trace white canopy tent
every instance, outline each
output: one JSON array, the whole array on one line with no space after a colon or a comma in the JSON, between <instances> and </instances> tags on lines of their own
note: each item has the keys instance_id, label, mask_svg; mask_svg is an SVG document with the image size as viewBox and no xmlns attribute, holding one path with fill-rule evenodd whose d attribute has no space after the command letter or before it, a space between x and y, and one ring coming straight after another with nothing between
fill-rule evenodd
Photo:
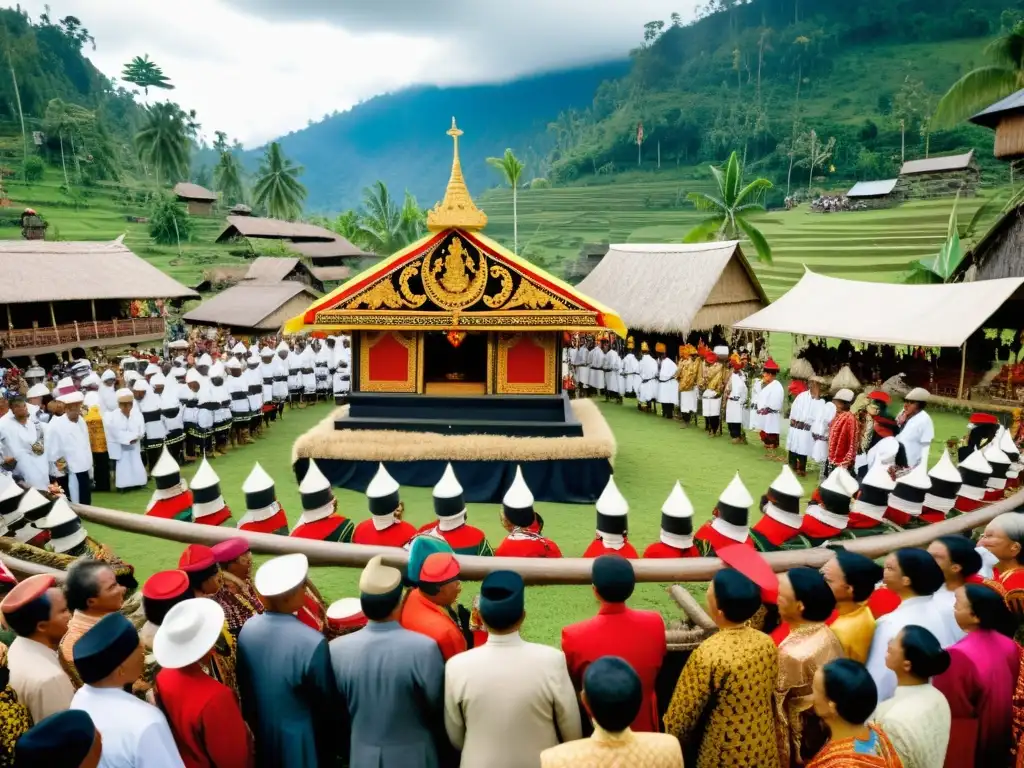
<instances>
[{"instance_id":1,"label":"white canopy tent","mask_svg":"<svg viewBox=\"0 0 1024 768\"><path fill-rule=\"evenodd\" d=\"M734 329L779 332L887 344L932 347L965 347L966 340L1024 284L1024 278L1007 278L974 282L930 285L889 284L833 278L806 270L799 282L771 305L734 324ZM964 359L962 363L960 390L962 396Z\"/></svg>"}]
</instances>

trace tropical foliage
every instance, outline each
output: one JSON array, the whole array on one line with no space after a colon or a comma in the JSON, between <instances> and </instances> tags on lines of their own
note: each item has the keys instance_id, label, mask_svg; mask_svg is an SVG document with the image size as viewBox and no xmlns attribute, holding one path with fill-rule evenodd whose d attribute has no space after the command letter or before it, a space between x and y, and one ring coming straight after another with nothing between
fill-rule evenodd
<instances>
[{"instance_id":1,"label":"tropical foliage","mask_svg":"<svg viewBox=\"0 0 1024 768\"><path fill-rule=\"evenodd\" d=\"M177 201L173 195L164 194L157 199L150 214L149 221L149 229L150 235L156 243L166 245L177 245L190 240L193 232L193 225L192 221L183 205Z\"/></svg>"},{"instance_id":2,"label":"tropical foliage","mask_svg":"<svg viewBox=\"0 0 1024 768\"><path fill-rule=\"evenodd\" d=\"M152 87L161 89L170 90L175 87L157 64L150 60L148 54L141 56L136 56L125 65L121 74L122 80L133 84L143 89L144 93L148 96L148 89Z\"/></svg>"},{"instance_id":3,"label":"tropical foliage","mask_svg":"<svg viewBox=\"0 0 1024 768\"><path fill-rule=\"evenodd\" d=\"M188 117L176 104L166 102L152 105L148 110L145 122L135 138L136 148L144 164L155 173L157 183L167 183L186 178L188 174L190 158L190 149Z\"/></svg>"},{"instance_id":4,"label":"tropical foliage","mask_svg":"<svg viewBox=\"0 0 1024 768\"><path fill-rule=\"evenodd\" d=\"M425 231L425 213L419 206L414 196L407 192L401 205L392 196L384 182L378 181L364 190L363 205L356 215L357 227L353 232L354 242L372 253L382 256L388 256L398 251L420 238Z\"/></svg>"},{"instance_id":5,"label":"tropical foliage","mask_svg":"<svg viewBox=\"0 0 1024 768\"><path fill-rule=\"evenodd\" d=\"M746 217L764 209L763 201L765 195L772 187L771 182L763 178L757 178L744 186L741 168L737 152L733 151L725 165L724 170L711 166L711 170L718 188L716 194L692 192L686 195L699 211L709 214L708 218L692 229L684 238L684 242L693 243L711 240L735 240L745 236L753 245L760 261L771 263L771 249L765 237Z\"/></svg>"},{"instance_id":6,"label":"tropical foliage","mask_svg":"<svg viewBox=\"0 0 1024 768\"><path fill-rule=\"evenodd\" d=\"M502 157L487 157L487 163L502 175L504 181L511 187L513 194L513 252L518 253L518 214L517 195L521 177L526 166L516 157L511 148L506 148Z\"/></svg>"},{"instance_id":7,"label":"tropical foliage","mask_svg":"<svg viewBox=\"0 0 1024 768\"><path fill-rule=\"evenodd\" d=\"M245 194L243 180L243 171L240 161L233 152L226 150L221 152L218 162L214 168L213 175L214 189L220 193L222 201L230 205L245 202Z\"/></svg>"},{"instance_id":8,"label":"tropical foliage","mask_svg":"<svg viewBox=\"0 0 1024 768\"><path fill-rule=\"evenodd\" d=\"M65 141L67 141L72 154L76 172L76 178L80 177L79 159L75 141L77 135L80 144L84 132L92 129L95 123L95 115L90 111L77 105L65 102L60 99L52 99L47 107L44 120L44 128L47 132L57 136L60 146L61 163L66 187L70 185L66 160Z\"/></svg>"},{"instance_id":9,"label":"tropical foliage","mask_svg":"<svg viewBox=\"0 0 1024 768\"><path fill-rule=\"evenodd\" d=\"M272 142L267 148L260 166L253 190L253 196L256 203L264 208L271 217L289 220L295 220L301 213L307 190L298 179L304 169L285 157L278 142Z\"/></svg>"}]
</instances>

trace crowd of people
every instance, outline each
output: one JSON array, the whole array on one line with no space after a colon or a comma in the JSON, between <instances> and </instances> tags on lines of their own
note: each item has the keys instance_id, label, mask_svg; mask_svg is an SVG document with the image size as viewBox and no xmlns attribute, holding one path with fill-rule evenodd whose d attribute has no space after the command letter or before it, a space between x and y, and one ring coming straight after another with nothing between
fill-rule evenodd
<instances>
[{"instance_id":1,"label":"crowd of people","mask_svg":"<svg viewBox=\"0 0 1024 768\"><path fill-rule=\"evenodd\" d=\"M522 577L508 570L489 573L471 610L460 605L460 564L448 543L429 535L414 538L404 570L372 558L359 577L359 596L323 605L301 553L275 557L254 570L246 539L234 537L211 548L189 544L175 569L154 574L142 586L141 618L125 616L123 588L108 564L84 559L72 566L62 587L50 576L6 579L0 613L10 631L0 681L0 764L27 768L325 766L385 768L635 766L707 768L871 767L886 768L1014 768L1024 763L1024 686L1016 637L1024 607L1024 519L1014 511L994 518L976 543L961 535L942 536L923 549L899 549L880 564L840 547L819 571L801 566L777 576L754 549L737 544L718 551L724 565L707 588L707 611L717 629L690 654L666 701L656 691L667 660L665 625L659 613L629 607L637 578L628 558L603 554L592 562L595 617L563 628L560 649L525 641L527 595Z\"/></svg>"}]
</instances>

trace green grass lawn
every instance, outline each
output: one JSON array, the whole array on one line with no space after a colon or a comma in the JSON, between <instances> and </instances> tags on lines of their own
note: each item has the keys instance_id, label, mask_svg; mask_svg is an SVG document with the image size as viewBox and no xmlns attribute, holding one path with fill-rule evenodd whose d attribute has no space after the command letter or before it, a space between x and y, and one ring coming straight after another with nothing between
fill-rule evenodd
<instances>
[{"instance_id":1,"label":"green grass lawn","mask_svg":"<svg viewBox=\"0 0 1024 768\"><path fill-rule=\"evenodd\" d=\"M780 465L763 459L760 445L734 446L725 438L709 439L698 429L681 430L676 422L636 412L635 407L600 404L619 444L615 464L616 482L630 503L629 538L640 552L658 537L661 506L678 478L696 509L696 524L708 519L719 495L737 470L756 500L780 471ZM236 450L212 463L221 478L221 490L236 520L245 512L241 485L257 460L276 480L278 497L293 525L301 512L297 487L289 464L292 442L330 412L325 405L287 413L258 444ZM528 619L524 631L530 640L558 645L561 627L592 615L596 603L589 586L531 587L527 602ZM184 545L89 524L89 532L135 566L141 581L158 570L174 568ZM537 509L545 519L545 534L555 540L566 557L579 557L594 537L595 514L593 506L539 503ZM313 578L328 600L357 595L358 569L322 567L314 569ZM663 584L639 585L633 605L658 610L671 619L679 615ZM402 488L408 520L417 526L433 519L430 488ZM499 505L470 504L469 522L485 530L493 547L505 536L499 522ZM143 514L152 490L122 494L97 494L96 505ZM937 442L932 447L932 464L947 436L964 433L964 417L935 412ZM357 522L368 517L364 495L338 489L339 510ZM468 604L479 585L467 582L462 597ZM816 483L810 477L804 483L809 494ZM190 478L195 468L187 468L183 475ZM696 592L704 591L701 585L692 585Z\"/></svg>"}]
</instances>

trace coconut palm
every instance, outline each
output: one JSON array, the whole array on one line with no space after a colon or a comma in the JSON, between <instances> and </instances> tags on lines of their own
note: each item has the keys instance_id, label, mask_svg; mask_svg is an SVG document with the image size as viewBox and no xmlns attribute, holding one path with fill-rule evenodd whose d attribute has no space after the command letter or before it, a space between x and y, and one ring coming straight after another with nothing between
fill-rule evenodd
<instances>
[{"instance_id":1,"label":"coconut palm","mask_svg":"<svg viewBox=\"0 0 1024 768\"><path fill-rule=\"evenodd\" d=\"M230 203L239 203L244 202L244 187L242 177L242 166L238 159L232 152L224 151L220 153L219 160L213 171L214 189L221 194L223 201Z\"/></svg>"},{"instance_id":2,"label":"coconut palm","mask_svg":"<svg viewBox=\"0 0 1024 768\"><path fill-rule=\"evenodd\" d=\"M407 191L402 206L393 198L384 182L378 181L364 190L363 209L359 215L359 222L356 234L359 243L369 251L382 256L388 256L400 250L420 238L425 230L425 215L414 197Z\"/></svg>"},{"instance_id":3,"label":"coconut palm","mask_svg":"<svg viewBox=\"0 0 1024 768\"><path fill-rule=\"evenodd\" d=\"M996 38L984 48L984 54L993 63L972 70L951 86L947 93L941 99L929 124L930 130L950 128L984 108L1024 87L1024 21L1015 24L1013 28Z\"/></svg>"},{"instance_id":4,"label":"coconut palm","mask_svg":"<svg viewBox=\"0 0 1024 768\"><path fill-rule=\"evenodd\" d=\"M743 187L742 172L736 151L732 151L724 170L710 166L718 187L717 195L692 192L686 195L699 211L710 213L709 217L691 230L684 238L684 242L693 243L711 240L728 240L739 239L745 235L753 245L760 261L771 263L771 249L763 234L746 219L748 215L765 209L762 201L766 192L774 186L769 180L759 177Z\"/></svg>"},{"instance_id":5,"label":"coconut palm","mask_svg":"<svg viewBox=\"0 0 1024 768\"><path fill-rule=\"evenodd\" d=\"M518 254L518 225L517 202L517 192L520 178L525 168L524 164L516 157L511 149L507 148L502 157L487 157L487 163L501 174L506 182L511 186L513 194L514 252Z\"/></svg>"},{"instance_id":6,"label":"coconut palm","mask_svg":"<svg viewBox=\"0 0 1024 768\"><path fill-rule=\"evenodd\" d=\"M304 169L286 158L278 142L273 142L267 146L253 191L254 202L266 209L270 217L293 220L301 214L303 203L307 195L307 190L298 180Z\"/></svg>"},{"instance_id":7,"label":"coconut palm","mask_svg":"<svg viewBox=\"0 0 1024 768\"><path fill-rule=\"evenodd\" d=\"M125 81L141 87L147 96L149 87L171 90L175 87L159 66L149 59L148 54L141 56L136 56L125 65L122 71L121 78Z\"/></svg>"},{"instance_id":8,"label":"coconut palm","mask_svg":"<svg viewBox=\"0 0 1024 768\"><path fill-rule=\"evenodd\" d=\"M50 134L57 134L60 146L63 173L66 186L70 186L66 165L64 143L66 138L71 145L72 155L77 169L78 167L78 156L75 141L76 135L81 137L83 131L89 129L95 122L95 113L77 105L68 103L58 98L54 98L48 103L44 118L44 130Z\"/></svg>"},{"instance_id":9,"label":"coconut palm","mask_svg":"<svg viewBox=\"0 0 1024 768\"><path fill-rule=\"evenodd\" d=\"M154 169L158 186L162 178L167 181L187 178L190 161L190 148L187 119L187 115L175 104L167 102L155 104L147 109L147 115L141 130L135 135L135 142L140 158Z\"/></svg>"}]
</instances>

